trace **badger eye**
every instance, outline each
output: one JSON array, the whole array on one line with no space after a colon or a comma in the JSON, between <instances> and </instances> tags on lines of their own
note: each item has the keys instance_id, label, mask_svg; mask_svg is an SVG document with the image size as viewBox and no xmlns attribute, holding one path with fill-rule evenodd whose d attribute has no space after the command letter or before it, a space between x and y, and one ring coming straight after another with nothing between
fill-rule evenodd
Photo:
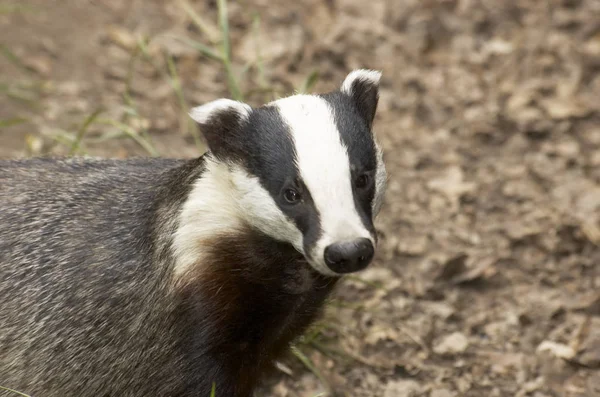
<instances>
[{"instance_id":1,"label":"badger eye","mask_svg":"<svg viewBox=\"0 0 600 397\"><path fill-rule=\"evenodd\" d=\"M361 174L356 178L355 183L356 188L360 189L364 189L365 188L369 185L370 179L369 175L367 174Z\"/></svg>"},{"instance_id":2,"label":"badger eye","mask_svg":"<svg viewBox=\"0 0 600 397\"><path fill-rule=\"evenodd\" d=\"M297 203L300 199L301 198L300 193L293 189L287 188L284 192L284 197L287 202L291 204L293 204Z\"/></svg>"}]
</instances>

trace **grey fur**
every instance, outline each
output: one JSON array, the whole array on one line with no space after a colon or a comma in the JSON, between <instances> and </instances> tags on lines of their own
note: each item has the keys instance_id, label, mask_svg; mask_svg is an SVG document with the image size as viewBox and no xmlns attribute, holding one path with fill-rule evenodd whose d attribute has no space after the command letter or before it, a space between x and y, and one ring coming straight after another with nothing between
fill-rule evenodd
<instances>
[{"instance_id":1,"label":"grey fur","mask_svg":"<svg viewBox=\"0 0 600 397\"><path fill-rule=\"evenodd\" d=\"M114 160L36 160L0 161L0 385L41 397L60 396L143 396L178 395L181 387L181 361L174 347L176 340L169 316L174 309L168 281L173 262L169 246L177 211L189 188L190 182L202 172L202 162L158 159Z\"/></svg>"}]
</instances>

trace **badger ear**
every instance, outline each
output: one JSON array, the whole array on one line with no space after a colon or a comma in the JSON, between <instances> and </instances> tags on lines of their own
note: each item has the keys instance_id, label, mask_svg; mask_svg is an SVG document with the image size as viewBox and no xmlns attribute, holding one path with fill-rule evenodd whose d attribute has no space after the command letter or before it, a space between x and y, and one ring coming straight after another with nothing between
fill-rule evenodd
<instances>
[{"instance_id":1,"label":"badger ear","mask_svg":"<svg viewBox=\"0 0 600 397\"><path fill-rule=\"evenodd\" d=\"M341 92L351 97L361 115L368 123L371 128L375 115L379 98L379 85L381 77L381 72L372 70L363 69L359 69L353 71L347 75L341 86Z\"/></svg>"},{"instance_id":2,"label":"badger ear","mask_svg":"<svg viewBox=\"0 0 600 397\"><path fill-rule=\"evenodd\" d=\"M241 129L248 120L252 110L250 106L241 102L223 98L205 104L191 109L189 114L192 119L197 122L211 152L218 158L223 159L231 156L239 155L242 149Z\"/></svg>"}]
</instances>

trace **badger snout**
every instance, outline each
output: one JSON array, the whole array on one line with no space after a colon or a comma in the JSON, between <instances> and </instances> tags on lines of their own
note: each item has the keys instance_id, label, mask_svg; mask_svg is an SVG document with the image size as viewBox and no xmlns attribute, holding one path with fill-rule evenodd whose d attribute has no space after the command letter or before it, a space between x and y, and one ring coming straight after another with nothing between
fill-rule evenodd
<instances>
[{"instance_id":1,"label":"badger snout","mask_svg":"<svg viewBox=\"0 0 600 397\"><path fill-rule=\"evenodd\" d=\"M365 268L371 262L374 255L374 247L370 239L363 238L356 239L338 242L332 244L326 247L324 254L325 264L333 271L339 274L356 272Z\"/></svg>"}]
</instances>

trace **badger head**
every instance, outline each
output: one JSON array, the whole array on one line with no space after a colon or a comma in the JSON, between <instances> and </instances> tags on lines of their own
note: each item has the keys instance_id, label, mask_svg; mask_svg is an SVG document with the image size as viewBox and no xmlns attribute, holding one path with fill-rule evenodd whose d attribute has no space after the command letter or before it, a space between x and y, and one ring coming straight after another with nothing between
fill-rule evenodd
<instances>
[{"instance_id":1,"label":"badger head","mask_svg":"<svg viewBox=\"0 0 600 397\"><path fill-rule=\"evenodd\" d=\"M287 242L303 255L313 268L324 275L335 276L364 269L372 260L377 240L373 219L380 210L386 185L386 173L380 148L375 139L372 128L377 106L380 72L366 70L355 70L346 77L338 90L320 95L294 95L254 108L244 103L227 99L220 99L192 109L190 115L199 125L209 147L213 168L214 184L220 184L220 188L212 188L214 193L221 198L213 203L215 211L226 208L230 216L242 219L244 223L277 240ZM197 193L207 195L212 193L204 191Z\"/></svg>"}]
</instances>

